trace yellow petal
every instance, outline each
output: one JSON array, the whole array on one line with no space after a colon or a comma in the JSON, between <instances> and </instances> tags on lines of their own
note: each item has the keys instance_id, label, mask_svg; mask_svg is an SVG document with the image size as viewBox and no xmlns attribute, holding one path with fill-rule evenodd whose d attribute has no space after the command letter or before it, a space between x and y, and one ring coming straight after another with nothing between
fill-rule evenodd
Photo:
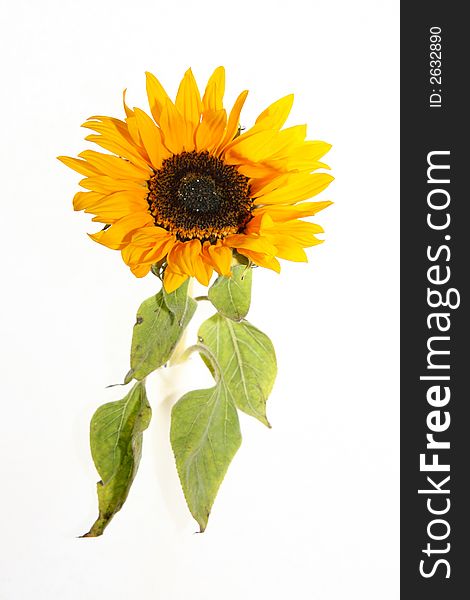
<instances>
[{"instance_id":1,"label":"yellow petal","mask_svg":"<svg viewBox=\"0 0 470 600\"><path fill-rule=\"evenodd\" d=\"M135 115L140 136L147 152L152 165L154 169L158 169L162 166L162 161L170 155L163 145L160 130L146 113L138 108L134 108Z\"/></svg>"},{"instance_id":2,"label":"yellow petal","mask_svg":"<svg viewBox=\"0 0 470 600\"><path fill-rule=\"evenodd\" d=\"M194 77L191 69L188 69L185 74L180 84L176 99L176 106L180 113L186 121L191 123L195 127L199 122L202 110L202 104L200 94Z\"/></svg>"},{"instance_id":3,"label":"yellow petal","mask_svg":"<svg viewBox=\"0 0 470 600\"><path fill-rule=\"evenodd\" d=\"M75 211L79 211L83 210L97 202L103 198L103 194L96 192L77 192L73 199L73 207Z\"/></svg>"},{"instance_id":4,"label":"yellow petal","mask_svg":"<svg viewBox=\"0 0 470 600\"><path fill-rule=\"evenodd\" d=\"M283 165L283 160L287 167L289 155L292 149L298 147L303 141L306 135L306 125L301 125L288 128L282 131L268 130L260 130L248 136L241 136L233 141L227 149L225 155L229 161L238 159L242 156L254 163L261 161L269 165L269 161L277 160L281 162L276 165L278 168ZM263 146L259 145L262 140Z\"/></svg>"},{"instance_id":5,"label":"yellow petal","mask_svg":"<svg viewBox=\"0 0 470 600\"><path fill-rule=\"evenodd\" d=\"M175 242L175 235L160 227L155 226L153 227L146 227L136 232L132 238L132 245L143 248L147 248L170 241L174 244Z\"/></svg>"},{"instance_id":6,"label":"yellow petal","mask_svg":"<svg viewBox=\"0 0 470 600\"><path fill-rule=\"evenodd\" d=\"M268 205L257 208L253 210L253 216L268 214L274 222L280 222L312 216L331 205L332 201L325 201L321 202L305 202L295 205Z\"/></svg>"},{"instance_id":7,"label":"yellow petal","mask_svg":"<svg viewBox=\"0 0 470 600\"><path fill-rule=\"evenodd\" d=\"M265 194L278 188L285 185L288 181L291 174L288 173L284 173L280 175L270 176L260 179L257 178L250 181L250 188L251 196L255 198L265 195Z\"/></svg>"},{"instance_id":8,"label":"yellow petal","mask_svg":"<svg viewBox=\"0 0 470 600\"><path fill-rule=\"evenodd\" d=\"M199 124L202 111L202 104L200 94L196 82L192 73L191 69L188 69L185 74L180 84L176 99L176 108L182 116L185 130L183 143L186 150L190 151L194 149L194 135L196 128Z\"/></svg>"},{"instance_id":9,"label":"yellow petal","mask_svg":"<svg viewBox=\"0 0 470 600\"><path fill-rule=\"evenodd\" d=\"M307 141L294 148L290 148L284 157L287 162L288 170L307 170L311 171L320 168L329 168L328 166L321 163L319 161L331 148L331 144L320 141Z\"/></svg>"},{"instance_id":10,"label":"yellow petal","mask_svg":"<svg viewBox=\"0 0 470 600\"><path fill-rule=\"evenodd\" d=\"M142 257L148 252L148 248L135 247L131 242L121 250L121 255L123 260L127 265L131 267L135 267L142 263Z\"/></svg>"},{"instance_id":11,"label":"yellow petal","mask_svg":"<svg viewBox=\"0 0 470 600\"><path fill-rule=\"evenodd\" d=\"M63 163L70 168L83 175L88 176L94 176L100 173L99 171L91 165L86 162L86 161L75 158L64 156L58 156L57 158Z\"/></svg>"},{"instance_id":12,"label":"yellow petal","mask_svg":"<svg viewBox=\"0 0 470 600\"><path fill-rule=\"evenodd\" d=\"M186 134L186 128L184 120L172 102L166 102L161 113L160 122L161 132L162 130L164 144L168 150L174 154L180 154L185 148ZM191 149L186 148L189 152Z\"/></svg>"},{"instance_id":13,"label":"yellow petal","mask_svg":"<svg viewBox=\"0 0 470 600\"><path fill-rule=\"evenodd\" d=\"M174 268L169 265L165 269L163 283L165 289L167 293L171 293L180 287L188 278L188 274L183 274L178 271L174 270Z\"/></svg>"},{"instance_id":14,"label":"yellow petal","mask_svg":"<svg viewBox=\"0 0 470 600\"><path fill-rule=\"evenodd\" d=\"M247 161L254 163L261 161L271 154L271 144L277 133L269 130L267 131L261 131L249 137L241 139L241 136L235 140L225 152L224 159L227 164L242 164Z\"/></svg>"},{"instance_id":15,"label":"yellow petal","mask_svg":"<svg viewBox=\"0 0 470 600\"><path fill-rule=\"evenodd\" d=\"M223 245L219 242L215 245L210 244L209 242L205 242L203 248L203 255L207 262L211 264L219 274L227 277L231 277L231 270L232 252L231 248Z\"/></svg>"},{"instance_id":16,"label":"yellow petal","mask_svg":"<svg viewBox=\"0 0 470 600\"><path fill-rule=\"evenodd\" d=\"M168 257L168 263L176 267L180 272L185 273L191 276L194 275L194 263L195 257L201 252L201 245L199 240L189 240L191 241L177 243L172 249Z\"/></svg>"},{"instance_id":17,"label":"yellow petal","mask_svg":"<svg viewBox=\"0 0 470 600\"><path fill-rule=\"evenodd\" d=\"M138 264L146 264L151 265L163 259L169 251L174 243L174 237L167 232L163 232L167 235L161 235L154 237L151 241L151 236L148 236L146 245L141 245L141 239L136 245L136 238L141 238L144 231L147 230L159 229L152 227L146 227L139 230L133 235L129 245L122 249L122 256L125 263L132 267Z\"/></svg>"},{"instance_id":18,"label":"yellow petal","mask_svg":"<svg viewBox=\"0 0 470 600\"><path fill-rule=\"evenodd\" d=\"M134 114L133 116L126 118L126 123L128 127L129 132L135 144L139 146L140 150L140 154L144 155L142 149L143 144L140 135L137 124L137 120ZM149 157L145 157L146 159Z\"/></svg>"},{"instance_id":19,"label":"yellow petal","mask_svg":"<svg viewBox=\"0 0 470 600\"><path fill-rule=\"evenodd\" d=\"M132 179L138 181L144 182L150 178L151 172L149 166L144 169L129 162L119 157L101 153L91 150L87 150L80 153L79 156L86 160L91 166L95 168L98 174L103 174L118 179Z\"/></svg>"},{"instance_id":20,"label":"yellow petal","mask_svg":"<svg viewBox=\"0 0 470 600\"><path fill-rule=\"evenodd\" d=\"M254 263L260 266L273 270L278 273L280 272L281 268L279 263L275 257L270 255L261 253L246 249L247 248L242 248L238 250L240 254L244 255L248 258Z\"/></svg>"},{"instance_id":21,"label":"yellow petal","mask_svg":"<svg viewBox=\"0 0 470 600\"><path fill-rule=\"evenodd\" d=\"M104 135L108 135L111 137L115 137L118 142L128 146L138 154L138 148L129 132L127 123L117 118L98 115L89 118L82 126L93 130Z\"/></svg>"},{"instance_id":22,"label":"yellow petal","mask_svg":"<svg viewBox=\"0 0 470 600\"><path fill-rule=\"evenodd\" d=\"M148 165L147 161L142 156L130 151L126 148L107 136L90 134L84 139L95 143L105 149L115 154L128 160L142 169L147 169Z\"/></svg>"},{"instance_id":23,"label":"yellow petal","mask_svg":"<svg viewBox=\"0 0 470 600\"><path fill-rule=\"evenodd\" d=\"M150 248L142 258L142 263L150 264L151 265L160 261L166 256L171 249L174 242L171 240L167 239L151 248Z\"/></svg>"},{"instance_id":24,"label":"yellow petal","mask_svg":"<svg viewBox=\"0 0 470 600\"><path fill-rule=\"evenodd\" d=\"M212 275L214 270L212 264L204 260L202 255L198 254L194 260L194 274L197 279L201 285L208 286Z\"/></svg>"},{"instance_id":25,"label":"yellow petal","mask_svg":"<svg viewBox=\"0 0 470 600\"><path fill-rule=\"evenodd\" d=\"M271 179L278 176L282 170L281 168L274 168L271 166L261 163L246 163L244 164L239 164L238 171L242 174L250 178L261 179Z\"/></svg>"},{"instance_id":26,"label":"yellow petal","mask_svg":"<svg viewBox=\"0 0 470 600\"><path fill-rule=\"evenodd\" d=\"M133 112L127 105L126 102L126 95L127 89L124 89L123 92L123 106L127 117L132 117L134 113Z\"/></svg>"},{"instance_id":27,"label":"yellow petal","mask_svg":"<svg viewBox=\"0 0 470 600\"><path fill-rule=\"evenodd\" d=\"M96 202L88 204L85 210L86 213L91 213L96 215L93 221L107 224L111 224L128 215L148 211L148 204L144 198L139 198L128 192L116 192L99 198Z\"/></svg>"},{"instance_id":28,"label":"yellow petal","mask_svg":"<svg viewBox=\"0 0 470 600\"><path fill-rule=\"evenodd\" d=\"M307 134L307 125L298 125L296 126L290 127L278 132L271 145L272 147L272 153L269 158L269 160L280 158L288 158L291 152L300 145L304 143L305 138Z\"/></svg>"},{"instance_id":29,"label":"yellow petal","mask_svg":"<svg viewBox=\"0 0 470 600\"><path fill-rule=\"evenodd\" d=\"M324 240L318 239L312 234L308 235L306 234L304 235L300 235L295 237L291 236L277 236L273 240L279 248L285 247L300 246L304 248L312 247L320 244L324 242Z\"/></svg>"},{"instance_id":30,"label":"yellow petal","mask_svg":"<svg viewBox=\"0 0 470 600\"><path fill-rule=\"evenodd\" d=\"M256 120L255 125L264 129L275 129L279 130L284 124L291 110L294 99L294 94L290 94L273 103L260 114Z\"/></svg>"},{"instance_id":31,"label":"yellow petal","mask_svg":"<svg viewBox=\"0 0 470 600\"><path fill-rule=\"evenodd\" d=\"M308 262L308 258L303 248L298 246L286 244L285 246L281 244L276 246L277 247L276 256L283 259L288 260L295 262Z\"/></svg>"},{"instance_id":32,"label":"yellow petal","mask_svg":"<svg viewBox=\"0 0 470 600\"><path fill-rule=\"evenodd\" d=\"M90 129L102 135L105 139L113 142L124 150L116 153L131 160L137 164L143 160L140 146L137 145L130 134L126 123L122 122L117 119L102 117L93 117L81 126Z\"/></svg>"},{"instance_id":33,"label":"yellow petal","mask_svg":"<svg viewBox=\"0 0 470 600\"><path fill-rule=\"evenodd\" d=\"M204 111L216 111L223 108L223 98L225 90L225 71L224 67L220 66L213 72L206 87L202 102L203 102Z\"/></svg>"},{"instance_id":34,"label":"yellow petal","mask_svg":"<svg viewBox=\"0 0 470 600\"><path fill-rule=\"evenodd\" d=\"M256 124L227 145L226 151L233 146L244 141L261 132L269 130L277 132L282 126L288 115L291 107L292 106L293 96L289 95L279 100L268 107L258 118Z\"/></svg>"},{"instance_id":35,"label":"yellow petal","mask_svg":"<svg viewBox=\"0 0 470 600\"><path fill-rule=\"evenodd\" d=\"M295 237L306 234L306 235L320 233L324 232L323 228L318 224L296 219L297 220L293 220L275 225L276 232L285 235L290 235Z\"/></svg>"},{"instance_id":36,"label":"yellow petal","mask_svg":"<svg viewBox=\"0 0 470 600\"><path fill-rule=\"evenodd\" d=\"M159 124L162 111L166 102L171 102L170 98L158 80L153 74L146 72L146 86L148 99L151 112L156 122Z\"/></svg>"},{"instance_id":37,"label":"yellow petal","mask_svg":"<svg viewBox=\"0 0 470 600\"><path fill-rule=\"evenodd\" d=\"M240 122L240 114L248 94L247 89L240 94L235 102L233 107L230 113L225 134L223 139L219 147L218 151L223 151L226 145L231 142L234 138L238 131L239 126Z\"/></svg>"},{"instance_id":38,"label":"yellow petal","mask_svg":"<svg viewBox=\"0 0 470 600\"><path fill-rule=\"evenodd\" d=\"M315 237L315 233L323 233L323 229L320 225L296 219L285 221L280 221L274 222L270 215L266 213L262 215L256 215L249 223L246 229L246 237L257 237L277 248L291 246L296 246L309 247L322 242ZM268 251L269 254L277 255L276 251ZM268 250L261 250L265 252Z\"/></svg>"},{"instance_id":39,"label":"yellow petal","mask_svg":"<svg viewBox=\"0 0 470 600\"><path fill-rule=\"evenodd\" d=\"M224 245L239 249L241 248L274 255L275 251L275 247L269 241L262 237L258 236L253 236L242 234L235 234L226 237L224 240Z\"/></svg>"},{"instance_id":40,"label":"yellow petal","mask_svg":"<svg viewBox=\"0 0 470 600\"><path fill-rule=\"evenodd\" d=\"M272 160L270 159L263 164L281 172L310 172L322 169L330 170L330 168L327 164L317 161L312 161L306 162L302 165L292 157L283 157L285 158ZM296 163L295 167L291 166Z\"/></svg>"},{"instance_id":41,"label":"yellow petal","mask_svg":"<svg viewBox=\"0 0 470 600\"><path fill-rule=\"evenodd\" d=\"M189 276L190 274L191 276L192 268L191 264L186 262L186 257L183 251L184 247L184 242L177 241L169 253L167 261L169 266L173 271L181 273L185 273Z\"/></svg>"},{"instance_id":42,"label":"yellow petal","mask_svg":"<svg viewBox=\"0 0 470 600\"><path fill-rule=\"evenodd\" d=\"M226 119L226 110L220 109L222 110L205 112L202 120L197 129L195 138L196 146L196 150L199 152L206 150L210 152L217 147L225 131Z\"/></svg>"},{"instance_id":43,"label":"yellow petal","mask_svg":"<svg viewBox=\"0 0 470 600\"><path fill-rule=\"evenodd\" d=\"M112 249L121 249L129 242L131 237L136 230L142 227L153 224L153 219L150 214L142 213L132 214L123 218L111 225L111 227L105 230L89 235L93 240Z\"/></svg>"},{"instance_id":44,"label":"yellow petal","mask_svg":"<svg viewBox=\"0 0 470 600\"><path fill-rule=\"evenodd\" d=\"M126 88L123 92L123 104L124 110L126 114L126 122L129 133L134 143L140 146L142 142L141 141L134 112L126 103Z\"/></svg>"},{"instance_id":45,"label":"yellow petal","mask_svg":"<svg viewBox=\"0 0 470 600\"><path fill-rule=\"evenodd\" d=\"M99 176L89 177L81 180L80 185L86 189L87 189L105 194L126 190L140 192L144 196L147 194L147 187L137 181L131 180L115 179L111 177L101 175Z\"/></svg>"},{"instance_id":46,"label":"yellow petal","mask_svg":"<svg viewBox=\"0 0 470 600\"><path fill-rule=\"evenodd\" d=\"M260 204L292 204L312 197L324 190L331 182L334 178L331 175L323 173L296 173L291 175L287 184L274 190L269 192L264 195L257 198L256 202Z\"/></svg>"},{"instance_id":47,"label":"yellow petal","mask_svg":"<svg viewBox=\"0 0 470 600\"><path fill-rule=\"evenodd\" d=\"M286 223L277 223L275 228L271 228L270 231L267 230L262 233L269 241L277 247L282 246L296 245L297 246L308 247L316 245L323 242L314 236L315 233L323 233L322 227L316 224L299 221L290 221Z\"/></svg>"},{"instance_id":48,"label":"yellow petal","mask_svg":"<svg viewBox=\"0 0 470 600\"><path fill-rule=\"evenodd\" d=\"M149 273L151 266L152 265L145 265L139 264L139 265L131 267L131 271L136 277L141 278L145 276Z\"/></svg>"},{"instance_id":49,"label":"yellow petal","mask_svg":"<svg viewBox=\"0 0 470 600\"><path fill-rule=\"evenodd\" d=\"M179 273L191 276L195 276L202 285L208 285L213 270L212 266L204 262L201 255L202 248L199 240L195 239L188 241L175 244L168 255L168 264L171 269Z\"/></svg>"}]
</instances>

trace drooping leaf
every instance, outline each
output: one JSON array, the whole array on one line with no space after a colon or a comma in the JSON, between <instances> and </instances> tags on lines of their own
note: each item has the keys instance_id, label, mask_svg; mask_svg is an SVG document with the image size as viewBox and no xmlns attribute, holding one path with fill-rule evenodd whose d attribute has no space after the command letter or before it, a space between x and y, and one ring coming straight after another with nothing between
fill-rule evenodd
<instances>
[{"instance_id":1,"label":"drooping leaf","mask_svg":"<svg viewBox=\"0 0 470 600\"><path fill-rule=\"evenodd\" d=\"M230 463L241 443L241 436L237 411L223 381L219 381L213 388L193 391L186 394L174 405L172 412L170 437L179 476L188 506L193 516L199 524L201 533L205 530L213 502Z\"/></svg>"},{"instance_id":2,"label":"drooping leaf","mask_svg":"<svg viewBox=\"0 0 470 600\"><path fill-rule=\"evenodd\" d=\"M148 403L143 382L138 382L122 400L108 403L98 408L91 420L90 433L91 450L94 462L101 479L97 484L97 489L99 505L99 515L89 532L82 537L95 537L101 535L113 517L122 507L126 499L138 468L141 456L142 442L142 432L148 427L151 416L151 409Z\"/></svg>"},{"instance_id":3,"label":"drooping leaf","mask_svg":"<svg viewBox=\"0 0 470 600\"><path fill-rule=\"evenodd\" d=\"M198 333L201 343L209 347L216 358L229 393L237 407L244 412L256 418L269 427L269 423L266 416L266 402L274 383L277 371L276 357L272 343L269 338L246 320L235 322L217 313L201 325Z\"/></svg>"},{"instance_id":4,"label":"drooping leaf","mask_svg":"<svg viewBox=\"0 0 470 600\"><path fill-rule=\"evenodd\" d=\"M185 317L187 313L192 307L196 308L197 302L188 295L188 288L190 279L187 279L181 286L171 293L167 293L164 288L162 288L163 296L166 306L170 312L174 314L179 324L182 325Z\"/></svg>"},{"instance_id":5,"label":"drooping leaf","mask_svg":"<svg viewBox=\"0 0 470 600\"><path fill-rule=\"evenodd\" d=\"M134 378L140 381L153 371L165 364L170 358L185 329L195 312L197 305L196 301L187 296L187 286L182 290L177 290L171 294L167 294L162 291L143 302L138 310L136 322L134 326L131 353L131 369L126 376L125 383Z\"/></svg>"},{"instance_id":6,"label":"drooping leaf","mask_svg":"<svg viewBox=\"0 0 470 600\"><path fill-rule=\"evenodd\" d=\"M235 321L239 321L246 316L249 310L251 301L252 273L252 269L245 265L236 265L232 267L232 277L219 276L214 283L209 289L208 294L209 299L218 311L225 316Z\"/></svg>"}]
</instances>

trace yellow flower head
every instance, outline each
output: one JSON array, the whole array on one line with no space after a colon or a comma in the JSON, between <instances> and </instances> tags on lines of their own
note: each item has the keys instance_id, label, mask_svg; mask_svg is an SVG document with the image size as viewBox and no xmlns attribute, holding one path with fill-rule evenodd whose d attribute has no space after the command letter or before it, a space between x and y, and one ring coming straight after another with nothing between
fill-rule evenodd
<instances>
[{"instance_id":1,"label":"yellow flower head","mask_svg":"<svg viewBox=\"0 0 470 600\"><path fill-rule=\"evenodd\" d=\"M105 228L89 237L110 248L121 251L123 259L137 277L145 277L156 262L163 268L165 289L170 292L176 289L191 275L207 286L214 271L230 277L233 250L255 264L280 272L279 258L295 261L307 261L304 249L322 242L314 236L323 231L320 226L301 220L327 207L331 202L303 202L325 189L333 179L329 174L315 171L329 168L319 160L331 148L326 142L306 140L306 125L300 125L282 129L293 103L293 96L289 95L272 104L258 116L253 127L240 134L239 117L248 92L239 95L229 115L223 107L225 70L219 66L210 77L202 99L191 69L184 74L174 103L154 75L147 73L147 93L152 117L138 108L130 109L124 101L125 120L102 116L91 117L83 126L97 133L86 137L112 154L86 150L78 158L58 157L67 165L85 176L80 185L88 191L76 193L73 201L74 209L94 214L93 221L105 224Z\"/></svg>"}]
</instances>

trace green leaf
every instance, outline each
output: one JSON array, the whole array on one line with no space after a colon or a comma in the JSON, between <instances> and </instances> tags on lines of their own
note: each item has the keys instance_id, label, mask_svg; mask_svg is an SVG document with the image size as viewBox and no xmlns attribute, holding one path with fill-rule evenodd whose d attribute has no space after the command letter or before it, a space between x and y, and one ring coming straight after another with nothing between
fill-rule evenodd
<instances>
[{"instance_id":1,"label":"green leaf","mask_svg":"<svg viewBox=\"0 0 470 600\"><path fill-rule=\"evenodd\" d=\"M131 369L125 379L126 384L133 378L141 380L153 371L165 364L170 358L186 327L194 314L198 303L187 295L187 286L182 290L177 290L170 295L162 291L143 302L138 310L136 323L134 326L131 353Z\"/></svg>"},{"instance_id":2,"label":"green leaf","mask_svg":"<svg viewBox=\"0 0 470 600\"><path fill-rule=\"evenodd\" d=\"M237 407L244 412L256 418L270 428L266 415L266 402L274 383L277 371L275 351L269 338L246 320L235 322L220 315L216 314L201 325L198 333L201 343L207 345L215 356L229 393Z\"/></svg>"},{"instance_id":3,"label":"green leaf","mask_svg":"<svg viewBox=\"0 0 470 600\"><path fill-rule=\"evenodd\" d=\"M182 324L188 311L194 306L194 310L198 303L188 295L188 288L190 279L187 279L181 286L171 293L167 293L164 288L162 288L165 304L169 311L174 314L179 324Z\"/></svg>"},{"instance_id":4,"label":"green leaf","mask_svg":"<svg viewBox=\"0 0 470 600\"><path fill-rule=\"evenodd\" d=\"M228 467L241 443L241 436L237 411L223 380L219 380L214 388L192 391L183 396L173 407L172 412L170 437L179 476L188 506L193 516L199 524L201 533L206 528L211 508Z\"/></svg>"},{"instance_id":5,"label":"green leaf","mask_svg":"<svg viewBox=\"0 0 470 600\"><path fill-rule=\"evenodd\" d=\"M235 321L239 321L246 316L249 310L251 301L252 273L252 269L244 265L236 265L232 267L232 277L219 276L209 290L208 295L209 299L217 310L223 315Z\"/></svg>"},{"instance_id":6,"label":"green leaf","mask_svg":"<svg viewBox=\"0 0 470 600\"><path fill-rule=\"evenodd\" d=\"M82 537L95 537L101 535L113 517L122 507L127 497L140 462L142 445L142 432L148 427L151 416L151 409L147 400L144 383L138 382L122 400L108 403L98 408L91 420L90 435L91 452L97 470L101 478L97 485L97 489L99 505L99 515L89 532Z\"/></svg>"}]
</instances>

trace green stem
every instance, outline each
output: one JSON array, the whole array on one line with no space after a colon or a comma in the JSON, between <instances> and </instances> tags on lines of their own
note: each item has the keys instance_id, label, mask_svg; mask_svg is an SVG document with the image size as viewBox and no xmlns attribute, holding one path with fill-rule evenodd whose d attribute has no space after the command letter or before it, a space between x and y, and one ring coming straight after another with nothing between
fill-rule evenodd
<instances>
[{"instance_id":1,"label":"green stem","mask_svg":"<svg viewBox=\"0 0 470 600\"><path fill-rule=\"evenodd\" d=\"M198 352L205 355L210 361L214 369L214 378L217 383L221 380L221 373L219 365L216 357L210 348L204 344L199 343L191 346L187 348L180 358L178 362L182 362L188 359L191 354L195 352Z\"/></svg>"}]
</instances>

